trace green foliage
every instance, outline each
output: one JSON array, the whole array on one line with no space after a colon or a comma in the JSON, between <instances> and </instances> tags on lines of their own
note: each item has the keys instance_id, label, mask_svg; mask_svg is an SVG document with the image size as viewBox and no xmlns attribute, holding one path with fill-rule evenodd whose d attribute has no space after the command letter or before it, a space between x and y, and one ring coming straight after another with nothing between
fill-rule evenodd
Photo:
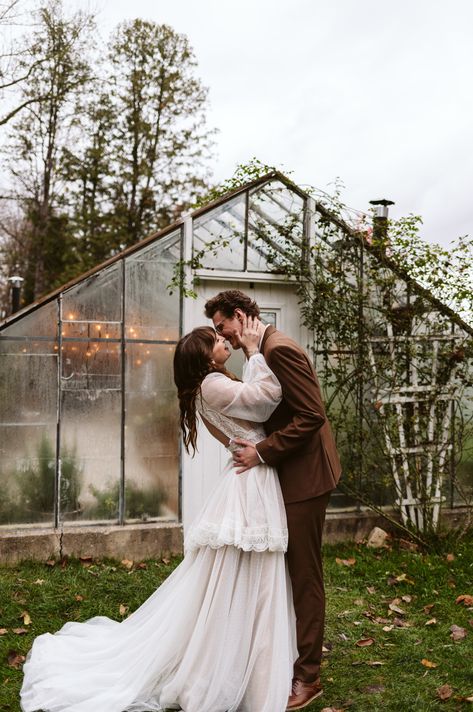
<instances>
[{"instance_id":1,"label":"green foliage","mask_svg":"<svg viewBox=\"0 0 473 712\"><path fill-rule=\"evenodd\" d=\"M140 519L145 521L149 518L159 516L163 505L167 500L167 494L161 487L157 486L145 488L137 485L132 481L127 481L125 487L125 519ZM92 485L88 487L98 503L87 508L87 516L93 519L118 519L119 495L120 484L116 482L105 489L100 490Z\"/></svg>"},{"instance_id":2,"label":"green foliage","mask_svg":"<svg viewBox=\"0 0 473 712\"><path fill-rule=\"evenodd\" d=\"M9 141L4 149L9 170L12 214L4 219L1 249L4 259L3 277L16 272L25 278L23 299L26 304L177 219L202 193L208 182L208 164L213 144L213 132L206 127L207 90L196 76L196 61L187 37L164 25L138 19L122 23L113 31L107 48L97 39L93 17L86 13L67 14L62 0L46 0L39 6L35 31L24 36L16 73L23 74L21 120L12 121Z\"/></svg>"},{"instance_id":3,"label":"green foliage","mask_svg":"<svg viewBox=\"0 0 473 712\"><path fill-rule=\"evenodd\" d=\"M0 523L52 521L54 512L56 467L55 458L55 450L49 438L44 434L37 446L35 457L30 459L26 459L24 466L7 475L6 493L0 506ZM60 505L62 514L81 512L81 508L79 498L81 486L82 474L74 449L63 448L61 462L61 482Z\"/></svg>"},{"instance_id":4,"label":"green foliage","mask_svg":"<svg viewBox=\"0 0 473 712\"><path fill-rule=\"evenodd\" d=\"M473 566L473 542L471 538L436 553L406 550L396 541L389 549L373 550L362 545L344 544L324 546L324 567L327 607L322 668L323 698L307 707L307 712L319 712L324 708L396 712L432 712L441 708L449 712L468 708L468 703L460 700L472 695L471 670L468 663L473 631L470 625L471 613L466 606L454 603L459 595L471 592L471 573ZM84 563L74 559L64 559L53 566L31 561L0 568L2 607L0 627L7 629L2 639L5 651L14 650L25 657L36 635L56 631L68 621L84 621L100 614L121 621L120 606L128 607L127 616L144 603L181 562L181 556L162 560L148 560L129 569L112 558ZM9 667L5 654L0 661L0 708L6 712L17 712L19 692L23 677L22 668ZM452 699L440 703L436 690L447 682L452 688ZM452 624L465 628L468 637L455 643L450 636ZM23 635L15 634L25 609L32 620ZM372 644L365 647L356 646L358 640L372 638ZM438 667L427 669L421 659L431 660ZM392 603L404 611L403 615L395 613L388 607Z\"/></svg>"},{"instance_id":5,"label":"green foliage","mask_svg":"<svg viewBox=\"0 0 473 712\"><path fill-rule=\"evenodd\" d=\"M423 243L419 234L421 217L412 216L390 223L374 217L374 232L365 216L358 216L355 224L341 198L342 184L336 180L333 196L310 191L316 202L315 215L316 233L311 245L305 243L301 230L306 214L289 211L280 222L252 215L251 243L261 245L270 271L292 278L298 285L301 319L311 335L314 360L323 385L329 417L336 432L345 472L340 490L383 513L380 507L395 501L405 526L419 537L433 532L438 525L439 501L459 499L473 508L473 482L465 475L464 444L473 434L471 401L473 397L473 341L471 333L457 314L472 319L472 242L462 237L450 251ZM180 285L185 296L195 296L188 283L194 272L234 238L226 233L210 237L208 244L188 262L177 264L172 287ZM216 198L267 172L269 168L254 160L247 166L239 166L235 176L207 197ZM235 232L235 237L242 241L250 237ZM446 487L449 481L455 488L455 495ZM269 183L261 195L272 189ZM455 477L456 467L463 477Z\"/></svg>"},{"instance_id":6,"label":"green foliage","mask_svg":"<svg viewBox=\"0 0 473 712\"><path fill-rule=\"evenodd\" d=\"M221 183L214 186L192 204L192 208L196 209L216 200L229 193L240 188L247 183L262 177L277 170L275 167L265 164L255 157L246 163L238 164L232 176Z\"/></svg>"}]
</instances>

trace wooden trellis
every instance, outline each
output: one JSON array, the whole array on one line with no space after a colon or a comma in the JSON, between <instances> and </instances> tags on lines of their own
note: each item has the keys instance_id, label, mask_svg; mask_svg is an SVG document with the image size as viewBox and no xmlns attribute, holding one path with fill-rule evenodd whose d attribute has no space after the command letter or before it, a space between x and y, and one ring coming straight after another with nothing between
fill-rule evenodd
<instances>
[{"instance_id":1,"label":"wooden trellis","mask_svg":"<svg viewBox=\"0 0 473 712\"><path fill-rule=\"evenodd\" d=\"M435 529L438 525L442 496L442 486L446 478L449 463L447 457L452 451L452 429L453 405L457 397L456 366L452 367L446 384L439 382L439 355L442 343L455 343L464 337L442 334L394 335L392 325L388 323L385 336L371 338L367 341L368 359L371 367L374 385L374 401L376 409L382 418L386 451L390 461L397 497L396 503L400 510L404 524L413 526L420 531ZM429 383L425 385L419 383L419 361L413 356L399 379L399 346L410 348L415 353L420 342L427 342L431 350ZM383 355L382 368L375 351L377 346L381 347ZM383 381L387 381L389 385L383 387Z\"/></svg>"}]
</instances>

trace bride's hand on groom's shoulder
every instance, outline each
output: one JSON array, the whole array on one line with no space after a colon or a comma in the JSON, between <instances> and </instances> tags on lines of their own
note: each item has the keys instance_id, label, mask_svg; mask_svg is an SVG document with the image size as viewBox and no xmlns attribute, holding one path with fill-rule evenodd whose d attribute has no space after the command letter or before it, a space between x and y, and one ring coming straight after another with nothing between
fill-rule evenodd
<instances>
[{"instance_id":1,"label":"bride's hand on groom's shoulder","mask_svg":"<svg viewBox=\"0 0 473 712\"><path fill-rule=\"evenodd\" d=\"M244 352L247 358L259 352L258 346L260 338L259 327L260 322L258 318L245 315L243 315L242 324L242 331L240 335L235 331L235 336Z\"/></svg>"}]
</instances>

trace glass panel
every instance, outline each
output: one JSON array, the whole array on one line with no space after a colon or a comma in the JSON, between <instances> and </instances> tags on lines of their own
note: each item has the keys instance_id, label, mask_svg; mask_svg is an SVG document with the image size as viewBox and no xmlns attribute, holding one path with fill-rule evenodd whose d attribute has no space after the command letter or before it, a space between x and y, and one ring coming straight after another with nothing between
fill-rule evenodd
<instances>
[{"instance_id":1,"label":"glass panel","mask_svg":"<svg viewBox=\"0 0 473 712\"><path fill-rule=\"evenodd\" d=\"M119 261L84 280L64 293L62 305L62 344L60 470L60 520L66 523L118 520L119 512L119 486L121 471L121 340L122 298L122 263Z\"/></svg>"},{"instance_id":2,"label":"glass panel","mask_svg":"<svg viewBox=\"0 0 473 712\"><path fill-rule=\"evenodd\" d=\"M304 213L304 202L302 198L282 183L276 181L267 184L254 190L250 195L248 225L248 244L247 271L259 271L286 272L287 256L298 259L302 257Z\"/></svg>"},{"instance_id":3,"label":"glass panel","mask_svg":"<svg viewBox=\"0 0 473 712\"><path fill-rule=\"evenodd\" d=\"M0 330L0 340L5 337L14 337L18 338L25 337L35 337L54 338L56 334L57 330L58 313L57 308L57 301L53 300L20 318L15 322L7 326ZM46 346L46 353L50 349Z\"/></svg>"},{"instance_id":4,"label":"glass panel","mask_svg":"<svg viewBox=\"0 0 473 712\"><path fill-rule=\"evenodd\" d=\"M121 260L95 274L66 291L63 296L62 315L63 321L121 321L122 292L121 287L122 278L121 273L122 267Z\"/></svg>"},{"instance_id":5,"label":"glass panel","mask_svg":"<svg viewBox=\"0 0 473 712\"><path fill-rule=\"evenodd\" d=\"M64 339L62 350L62 375L61 386L63 391L74 390L83 390L90 391L94 389L105 390L115 390L120 389L121 379L121 363L120 359L121 347L119 340L92 338L86 341ZM102 325L107 330L107 324Z\"/></svg>"},{"instance_id":6,"label":"glass panel","mask_svg":"<svg viewBox=\"0 0 473 712\"><path fill-rule=\"evenodd\" d=\"M276 328L278 327L278 323L280 315L280 310L261 310L259 317L263 324L267 325L271 325Z\"/></svg>"},{"instance_id":7,"label":"glass panel","mask_svg":"<svg viewBox=\"0 0 473 712\"><path fill-rule=\"evenodd\" d=\"M126 513L127 520L166 517L178 519L178 507L179 464L178 459L179 425L178 404L172 366L174 346L134 343L127 346L126 381L126 438L125 449L127 480Z\"/></svg>"},{"instance_id":8,"label":"glass panel","mask_svg":"<svg viewBox=\"0 0 473 712\"><path fill-rule=\"evenodd\" d=\"M12 348L12 342L7 342L7 347L0 356L0 478L2 495L0 499L0 524L41 522L49 526L53 523L56 437L57 397L57 354L16 353ZM53 342L48 345L53 350ZM4 345L0 340L0 349Z\"/></svg>"},{"instance_id":9,"label":"glass panel","mask_svg":"<svg viewBox=\"0 0 473 712\"><path fill-rule=\"evenodd\" d=\"M118 499L120 475L121 394L119 390L91 389L82 388L75 391L67 391L62 392L61 419L61 518L63 522L118 520Z\"/></svg>"},{"instance_id":10,"label":"glass panel","mask_svg":"<svg viewBox=\"0 0 473 712\"><path fill-rule=\"evenodd\" d=\"M193 255L202 268L244 271L245 228L246 195L241 195L232 199L194 220L193 233Z\"/></svg>"},{"instance_id":11,"label":"glass panel","mask_svg":"<svg viewBox=\"0 0 473 712\"><path fill-rule=\"evenodd\" d=\"M171 295L168 288L174 275L175 266L179 263L180 257L181 231L179 230L126 258L126 280L125 325L127 339L140 341L142 340L171 341L179 339L179 292L175 289Z\"/></svg>"}]
</instances>

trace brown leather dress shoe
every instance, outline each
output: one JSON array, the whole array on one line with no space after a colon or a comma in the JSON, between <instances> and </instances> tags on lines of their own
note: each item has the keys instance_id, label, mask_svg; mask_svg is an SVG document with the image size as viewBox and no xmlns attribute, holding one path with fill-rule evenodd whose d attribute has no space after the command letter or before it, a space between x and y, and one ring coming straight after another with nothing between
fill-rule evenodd
<instances>
[{"instance_id":1,"label":"brown leather dress shoe","mask_svg":"<svg viewBox=\"0 0 473 712\"><path fill-rule=\"evenodd\" d=\"M314 700L322 695L323 689L319 679L312 683L306 683L296 678L294 678L292 686L292 693L288 700L286 711L298 710L305 707Z\"/></svg>"}]
</instances>

